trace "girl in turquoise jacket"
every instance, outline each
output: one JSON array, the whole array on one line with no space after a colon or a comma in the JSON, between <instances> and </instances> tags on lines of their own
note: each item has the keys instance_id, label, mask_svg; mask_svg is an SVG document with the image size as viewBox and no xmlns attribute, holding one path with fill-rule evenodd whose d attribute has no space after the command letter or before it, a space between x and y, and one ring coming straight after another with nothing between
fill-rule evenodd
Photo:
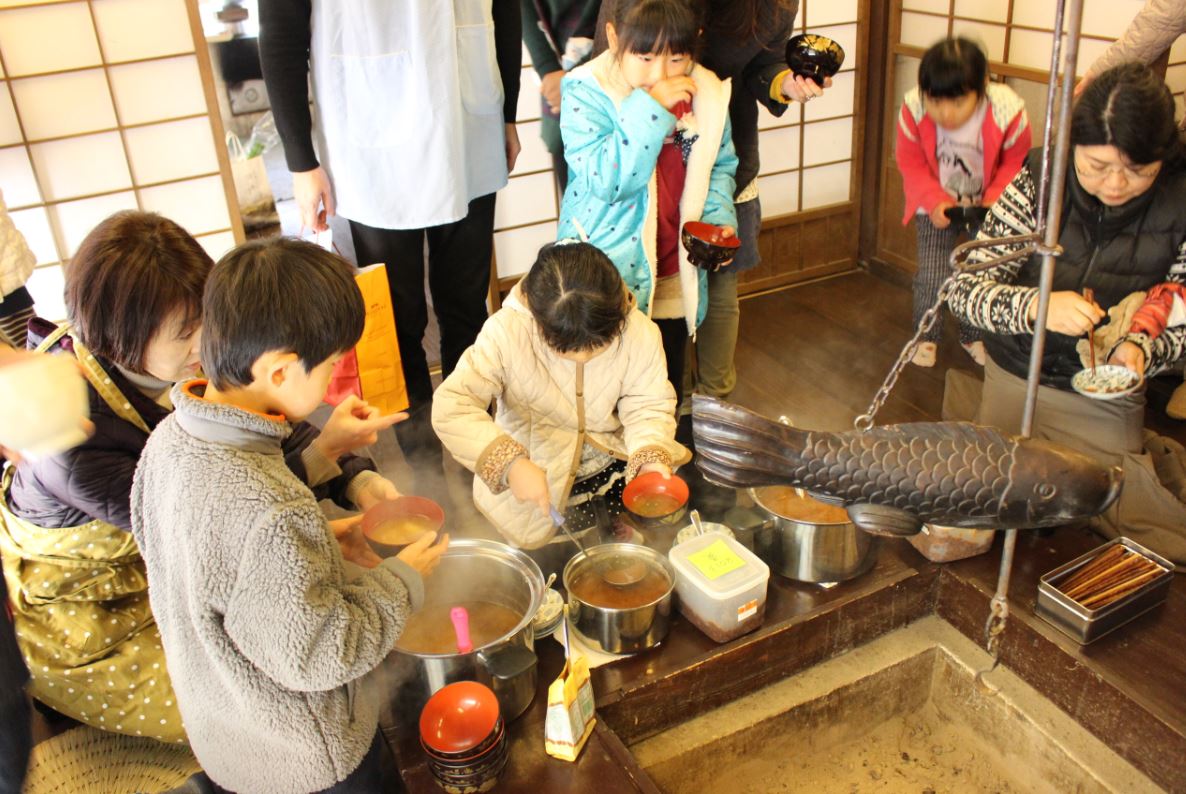
<instances>
[{"instance_id":1,"label":"girl in turquoise jacket","mask_svg":"<svg viewBox=\"0 0 1186 794\"><path fill-rule=\"evenodd\" d=\"M707 301L706 272L693 266L679 240L679 229L689 220L725 226L732 235L737 222L733 201L737 160L731 138L728 114L730 84L694 62L702 23L689 4L680 0L644 0L620 4L607 24L608 51L569 73L562 82L561 131L570 178L562 203L558 232L560 238L582 237L605 252L617 267L641 309L660 325L669 374L678 395L682 387L684 351L688 338L704 318Z\"/></svg>"}]
</instances>

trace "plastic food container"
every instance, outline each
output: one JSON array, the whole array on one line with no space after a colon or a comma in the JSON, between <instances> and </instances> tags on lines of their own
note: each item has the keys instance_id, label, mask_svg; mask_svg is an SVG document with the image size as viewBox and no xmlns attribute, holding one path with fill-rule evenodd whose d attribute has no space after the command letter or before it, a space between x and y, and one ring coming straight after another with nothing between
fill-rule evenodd
<instances>
[{"instance_id":1,"label":"plastic food container","mask_svg":"<svg viewBox=\"0 0 1186 794\"><path fill-rule=\"evenodd\" d=\"M707 636L718 642L726 642L756 629L763 621L766 603L769 567L734 538L718 533L707 533L691 539L672 548L668 556L676 573L676 588L680 612Z\"/></svg>"}]
</instances>

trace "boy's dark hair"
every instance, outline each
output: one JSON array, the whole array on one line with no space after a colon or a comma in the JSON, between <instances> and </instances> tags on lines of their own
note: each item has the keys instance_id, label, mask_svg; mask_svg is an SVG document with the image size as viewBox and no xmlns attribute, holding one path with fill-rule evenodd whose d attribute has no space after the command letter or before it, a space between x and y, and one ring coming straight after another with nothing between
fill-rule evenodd
<instances>
[{"instance_id":1,"label":"boy's dark hair","mask_svg":"<svg viewBox=\"0 0 1186 794\"><path fill-rule=\"evenodd\" d=\"M248 242L227 253L214 267L205 289L201 358L203 370L216 389L248 386L253 380L252 367L262 355L272 350L296 353L307 372L335 355L353 347L362 335L366 309L348 261L315 245L289 237Z\"/></svg>"},{"instance_id":2,"label":"boy's dark hair","mask_svg":"<svg viewBox=\"0 0 1186 794\"><path fill-rule=\"evenodd\" d=\"M1091 81L1073 108L1071 123L1071 144L1076 145L1113 145L1135 165L1144 165L1163 160L1165 171L1179 171L1186 163L1186 150L1174 117L1175 108L1170 89L1150 68L1137 63L1125 63L1104 72Z\"/></svg>"},{"instance_id":3,"label":"boy's dark hair","mask_svg":"<svg viewBox=\"0 0 1186 794\"><path fill-rule=\"evenodd\" d=\"M522 281L522 293L546 343L560 353L580 352L599 348L617 339L624 328L630 310L623 281L610 259L599 248L584 242L562 242L545 245L540 251L536 261Z\"/></svg>"},{"instance_id":4,"label":"boy's dark hair","mask_svg":"<svg viewBox=\"0 0 1186 794\"><path fill-rule=\"evenodd\" d=\"M936 99L957 98L973 92L979 97L985 96L988 77L988 64L985 52L974 42L962 36L939 41L925 52L919 65L918 82L921 93L925 96Z\"/></svg>"},{"instance_id":5,"label":"boy's dark hair","mask_svg":"<svg viewBox=\"0 0 1186 794\"><path fill-rule=\"evenodd\" d=\"M699 56L702 45L701 33L703 15L700 0L616 0L610 18L618 39L617 57L627 52L641 54L668 52L675 54L689 54L694 60Z\"/></svg>"},{"instance_id":6,"label":"boy's dark hair","mask_svg":"<svg viewBox=\"0 0 1186 794\"><path fill-rule=\"evenodd\" d=\"M64 269L66 311L73 328L90 352L130 371L143 374L144 353L153 336L175 312L181 312L185 332L195 331L201 321L202 291L214 262L201 245L178 224L157 214L138 211L122 211L103 220L88 234Z\"/></svg>"}]
</instances>

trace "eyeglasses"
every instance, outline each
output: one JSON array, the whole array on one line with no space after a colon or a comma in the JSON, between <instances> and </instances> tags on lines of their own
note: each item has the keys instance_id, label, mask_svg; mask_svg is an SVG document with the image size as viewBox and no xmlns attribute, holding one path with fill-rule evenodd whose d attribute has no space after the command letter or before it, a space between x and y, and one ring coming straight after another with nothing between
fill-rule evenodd
<instances>
[{"instance_id":1,"label":"eyeglasses","mask_svg":"<svg viewBox=\"0 0 1186 794\"><path fill-rule=\"evenodd\" d=\"M1119 174L1126 183L1142 183L1152 181L1159 173L1161 164L1157 163L1146 166L1138 170L1125 166L1097 166L1088 161L1076 157L1075 168L1081 179L1092 181L1102 181L1111 174Z\"/></svg>"}]
</instances>

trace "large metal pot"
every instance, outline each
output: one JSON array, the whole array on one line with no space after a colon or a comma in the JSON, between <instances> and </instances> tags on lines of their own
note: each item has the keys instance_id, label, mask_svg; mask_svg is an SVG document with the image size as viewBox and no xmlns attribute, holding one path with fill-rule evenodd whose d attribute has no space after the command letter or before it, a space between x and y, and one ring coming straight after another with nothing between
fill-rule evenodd
<instances>
[{"instance_id":1,"label":"large metal pot","mask_svg":"<svg viewBox=\"0 0 1186 794\"><path fill-rule=\"evenodd\" d=\"M579 636L596 649L613 654L638 652L654 646L665 638L670 626L675 579L675 573L667 558L653 549L636 544L614 543L591 547L575 555L565 567L562 580L568 596L570 623ZM589 572L599 575L603 565L610 559L615 566L631 562L641 564L649 576L662 577L663 583L662 592L628 607L615 608L591 603L573 592L573 582ZM644 578L640 583L620 588L615 594L628 601L632 588L649 589L654 579Z\"/></svg>"},{"instance_id":2,"label":"large metal pot","mask_svg":"<svg viewBox=\"0 0 1186 794\"><path fill-rule=\"evenodd\" d=\"M748 489L756 510L764 522L754 533L754 552L776 572L793 580L814 583L838 582L852 579L868 571L876 561L880 538L860 530L850 521L831 523L816 523L782 515L771 506L772 496L779 488L794 491L785 485Z\"/></svg>"},{"instance_id":3,"label":"large metal pot","mask_svg":"<svg viewBox=\"0 0 1186 794\"><path fill-rule=\"evenodd\" d=\"M522 615L518 624L504 635L467 653L413 653L397 647L391 656L395 686L394 706L397 718L415 720L430 696L446 685L457 681L474 680L491 687L498 698L502 715L507 722L517 717L529 706L536 692L537 676L532 622L542 600L544 580L537 565L523 552L498 542L474 539L452 541L437 567L425 581L425 605L483 601L506 607Z\"/></svg>"}]
</instances>

